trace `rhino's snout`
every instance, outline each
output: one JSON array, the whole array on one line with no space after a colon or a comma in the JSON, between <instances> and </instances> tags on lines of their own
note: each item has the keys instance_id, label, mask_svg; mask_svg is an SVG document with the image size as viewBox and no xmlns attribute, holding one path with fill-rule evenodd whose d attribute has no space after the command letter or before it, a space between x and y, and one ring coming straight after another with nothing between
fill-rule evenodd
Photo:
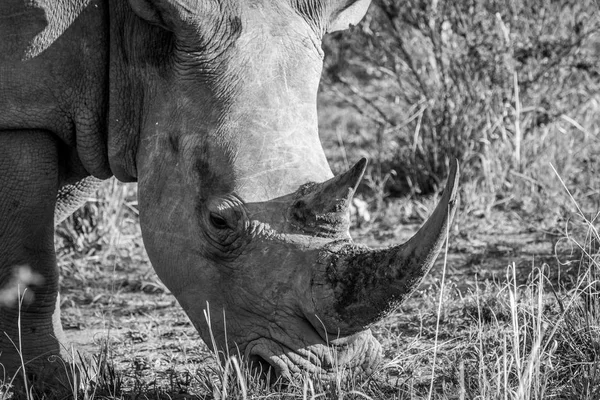
<instances>
[{"instance_id":1,"label":"rhino's snout","mask_svg":"<svg viewBox=\"0 0 600 400\"><path fill-rule=\"evenodd\" d=\"M300 294L303 318L295 323L294 331L290 336L309 338L301 344L286 341L289 337L260 338L247 346L247 358L265 371L266 363L277 376L290 377L308 372L314 375L332 378L341 371L350 371L354 374L369 374L375 371L381 359L381 346L372 335L368 327L394 308L418 286L422 278L431 268L440 250L457 206L458 164L452 167L447 186L440 202L430 218L412 239L401 245L381 250L374 250L353 243L348 233L349 221L349 209L353 195L364 172L366 161L362 160L347 172L322 183L309 185L300 188L290 206L290 220L294 231L312 237L313 243L320 243L320 250L304 251L308 265L297 266L297 276L310 269L309 294Z\"/></svg>"},{"instance_id":2,"label":"rhino's snout","mask_svg":"<svg viewBox=\"0 0 600 400\"><path fill-rule=\"evenodd\" d=\"M249 344L246 350L246 357L254 370L273 381L278 378L288 379L289 380L304 376L307 372L312 376L328 380L341 377L367 376L373 374L380 365L382 358L382 352L381 345L373 336L370 329L347 337L336 338L306 346L285 345L282 343L271 339L263 338L256 340Z\"/></svg>"}]
</instances>

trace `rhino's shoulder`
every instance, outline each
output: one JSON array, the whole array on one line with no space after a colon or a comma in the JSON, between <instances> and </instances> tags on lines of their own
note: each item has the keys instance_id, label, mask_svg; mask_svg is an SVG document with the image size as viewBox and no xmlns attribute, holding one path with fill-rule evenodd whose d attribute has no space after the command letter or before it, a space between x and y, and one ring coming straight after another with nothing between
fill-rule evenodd
<instances>
[{"instance_id":1,"label":"rhino's shoulder","mask_svg":"<svg viewBox=\"0 0 600 400\"><path fill-rule=\"evenodd\" d=\"M59 37L64 33L85 7L89 6L95 2L88 0L45 1L3 0L0 3L0 52L0 61L21 61L35 57L45 50Z\"/></svg>"}]
</instances>

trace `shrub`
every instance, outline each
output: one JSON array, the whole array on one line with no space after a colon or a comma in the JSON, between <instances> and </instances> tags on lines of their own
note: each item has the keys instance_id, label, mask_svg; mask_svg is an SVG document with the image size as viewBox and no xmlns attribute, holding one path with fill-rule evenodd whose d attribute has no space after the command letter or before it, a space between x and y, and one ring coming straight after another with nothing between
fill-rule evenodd
<instances>
[{"instance_id":1,"label":"shrub","mask_svg":"<svg viewBox=\"0 0 600 400\"><path fill-rule=\"evenodd\" d=\"M354 30L330 35L323 44L326 52L323 90L326 94L351 107L360 114L367 130L373 132L375 137L364 149L375 161L375 170L388 175L386 190L391 193L428 192L435 190L448 171L449 159L458 158L463 167L463 179L479 180L491 187L499 187L507 176L507 167L519 172L528 167L527 151L523 144L527 138L541 135L544 128L564 116L576 116L598 93L597 77L598 31L600 27L598 6L592 0L551 2L540 0L513 2L493 0L455 2L430 0L375 0L367 16Z\"/></svg>"}]
</instances>

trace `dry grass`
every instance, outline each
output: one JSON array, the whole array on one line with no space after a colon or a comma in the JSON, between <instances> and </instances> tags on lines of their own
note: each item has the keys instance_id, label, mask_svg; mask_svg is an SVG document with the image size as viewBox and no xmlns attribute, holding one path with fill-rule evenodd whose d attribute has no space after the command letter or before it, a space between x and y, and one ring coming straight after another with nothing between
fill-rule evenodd
<instances>
[{"instance_id":1,"label":"dry grass","mask_svg":"<svg viewBox=\"0 0 600 400\"><path fill-rule=\"evenodd\" d=\"M81 390L73 395L79 398L206 398L301 399L320 398L343 399L500 399L597 398L600 375L598 367L600 304L597 293L599 272L597 245L600 239L593 223L574 204L568 231L563 232L563 239L578 249L581 256L576 268L562 266L566 274L558 281L552 270L559 267L558 262L546 264L529 261L528 274L519 262L508 263L492 272L483 270L473 276L474 284L461 286L460 265L450 261L445 283L441 265L436 267L421 290L395 313L374 327L374 332L385 347L385 362L378 373L366 380L341 383L326 383L308 379L287 385L262 381L235 356L224 365L219 364L217 355L208 351L164 287L156 279L148 264L132 224L136 213L123 215L121 208L108 206L92 210L96 226L77 242L80 248L58 239L65 296L63 301L64 323L79 335L90 329L97 334L85 348L96 354L90 359L83 359L79 365L83 380ZM380 221L356 234L367 238L376 231L392 243L407 235ZM132 205L130 188L123 188L120 184L108 183L104 189L106 198ZM417 219L434 205L433 199L412 207L417 211L403 214L388 207L400 219ZM91 246L97 236L96 229L116 235L113 239ZM455 235L450 242L448 255L459 252L461 244ZM462 214L461 223L481 217ZM505 210L492 209L491 214L504 214ZM564 188L561 196L571 202Z\"/></svg>"}]
</instances>

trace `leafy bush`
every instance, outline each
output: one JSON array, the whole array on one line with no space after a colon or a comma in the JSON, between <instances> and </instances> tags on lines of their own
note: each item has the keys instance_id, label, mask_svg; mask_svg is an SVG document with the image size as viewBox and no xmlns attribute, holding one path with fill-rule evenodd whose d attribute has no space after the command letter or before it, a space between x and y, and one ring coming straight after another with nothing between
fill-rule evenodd
<instances>
[{"instance_id":1,"label":"leafy bush","mask_svg":"<svg viewBox=\"0 0 600 400\"><path fill-rule=\"evenodd\" d=\"M376 170L393 179L386 179L386 189L390 194L412 192L428 193L437 188L448 171L449 159L459 158L465 180L479 180L489 186L502 185L507 176L507 167L519 173L528 167L527 150L523 144L527 138L541 135L543 128L566 116L578 128L574 118L598 93L598 69L596 61L600 47L598 41L600 15L597 4L591 0L551 2L540 0L513 2L493 0L455 2L430 0L375 0L365 20L353 30L332 35L325 40L326 57L323 90L360 113L367 130L376 133L365 149L376 162Z\"/></svg>"}]
</instances>

